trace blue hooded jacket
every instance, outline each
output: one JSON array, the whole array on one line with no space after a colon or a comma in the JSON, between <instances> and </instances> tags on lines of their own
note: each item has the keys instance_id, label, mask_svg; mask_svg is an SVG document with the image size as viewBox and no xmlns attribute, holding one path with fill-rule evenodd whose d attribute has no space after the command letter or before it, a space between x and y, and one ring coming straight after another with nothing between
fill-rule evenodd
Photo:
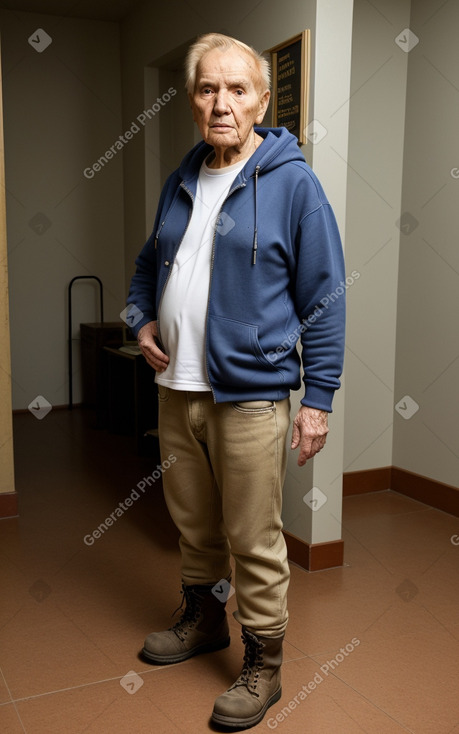
<instances>
[{"instance_id":1,"label":"blue hooded jacket","mask_svg":"<svg viewBox=\"0 0 459 734\"><path fill-rule=\"evenodd\" d=\"M346 288L342 247L334 215L320 184L299 150L296 138L284 128L257 128L256 133L265 138L234 180L216 223L212 249L211 276L206 324L206 368L215 402L257 400L282 400L301 385L301 361L306 390L302 404L330 412L334 391L340 386L344 349L345 301ZM184 158L178 170L170 175L162 191L153 231L137 259L127 303L135 305L134 335L148 322L156 320L161 335L160 308L162 295L177 252L191 216L200 167L213 148L201 141ZM297 347L299 337L302 345L301 360Z\"/></svg>"}]
</instances>

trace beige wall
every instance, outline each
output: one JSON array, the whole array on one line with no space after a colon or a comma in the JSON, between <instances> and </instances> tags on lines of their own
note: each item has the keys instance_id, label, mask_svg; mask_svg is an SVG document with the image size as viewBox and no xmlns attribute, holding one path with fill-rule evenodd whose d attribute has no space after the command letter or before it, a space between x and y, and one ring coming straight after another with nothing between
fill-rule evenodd
<instances>
[{"instance_id":1,"label":"beige wall","mask_svg":"<svg viewBox=\"0 0 459 734\"><path fill-rule=\"evenodd\" d=\"M459 483L459 428L457 388L459 373L459 342L457 326L459 264L456 233L457 229L459 180L450 174L459 168L457 154L458 85L459 55L454 32L459 20L459 5L452 3L433 5L422 0L385 0L377 5L355 0L354 13L346 241L348 270L358 270L360 277L348 292L348 323L346 365L345 442L344 471L355 471L394 465L457 487ZM406 53L394 40L408 27L419 37L419 43ZM420 408L408 419L412 406ZM408 222L408 232L399 228Z\"/></svg>"},{"instance_id":2,"label":"beige wall","mask_svg":"<svg viewBox=\"0 0 459 734\"><path fill-rule=\"evenodd\" d=\"M124 303L122 152L118 154L90 180L82 172L92 165L122 133L119 32L118 24L15 12L1 11L6 167L11 333L14 408L25 408L40 394L53 405L67 404L67 285L74 276L92 274L102 278L105 288L105 318L118 319ZM79 338L79 322L99 320L97 291L94 285L83 283L75 285L73 337ZM39 54L27 39L40 27L52 38L51 44ZM75 402L79 401L79 344L75 341Z\"/></svg>"},{"instance_id":3,"label":"beige wall","mask_svg":"<svg viewBox=\"0 0 459 734\"><path fill-rule=\"evenodd\" d=\"M457 38L459 23L459 4L454 2L442 4L413 0L410 26L419 38L419 44L409 53L402 212L408 212L419 223L411 232L401 237L399 270L395 402L407 395L419 405L419 410L408 419L395 412L394 421L393 464L459 488L459 330L458 325L459 303L459 157L458 134L459 106L459 49Z\"/></svg>"},{"instance_id":4,"label":"beige wall","mask_svg":"<svg viewBox=\"0 0 459 734\"><path fill-rule=\"evenodd\" d=\"M394 392L398 264L400 232L396 225L400 215L402 189L405 110L408 56L393 41L400 31L409 26L410 0L385 0L376 6L363 0L355 0L354 13L350 115L349 162L346 240L347 272L356 271L361 275L348 290L346 371L345 438L344 471L355 471L391 465L394 412Z\"/></svg>"},{"instance_id":5,"label":"beige wall","mask_svg":"<svg viewBox=\"0 0 459 734\"><path fill-rule=\"evenodd\" d=\"M12 434L11 391L10 338L9 331L8 280L7 244L5 194L4 157L2 105L2 90L0 84L0 342L1 346L0 353L0 494L14 492L13 438ZM0 81L1 79L1 64L0 66Z\"/></svg>"}]
</instances>

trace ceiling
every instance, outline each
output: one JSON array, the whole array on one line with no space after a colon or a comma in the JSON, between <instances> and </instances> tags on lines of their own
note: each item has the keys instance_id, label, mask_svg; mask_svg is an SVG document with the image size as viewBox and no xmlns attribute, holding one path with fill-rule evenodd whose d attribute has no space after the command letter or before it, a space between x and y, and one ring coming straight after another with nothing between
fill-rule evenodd
<instances>
[{"instance_id":1,"label":"ceiling","mask_svg":"<svg viewBox=\"0 0 459 734\"><path fill-rule=\"evenodd\" d=\"M85 18L101 20L118 21L127 15L136 7L141 4L142 0L0 0L0 8L7 10L56 15L70 17Z\"/></svg>"}]
</instances>

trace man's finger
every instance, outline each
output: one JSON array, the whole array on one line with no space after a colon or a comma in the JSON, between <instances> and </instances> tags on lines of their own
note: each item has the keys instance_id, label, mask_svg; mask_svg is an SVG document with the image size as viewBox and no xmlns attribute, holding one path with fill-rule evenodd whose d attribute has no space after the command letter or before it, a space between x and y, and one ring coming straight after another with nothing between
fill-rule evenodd
<instances>
[{"instance_id":1,"label":"man's finger","mask_svg":"<svg viewBox=\"0 0 459 734\"><path fill-rule=\"evenodd\" d=\"M157 346L152 340L149 344L143 343L139 344L143 354L148 364L152 367L157 371L163 371L166 369L169 359Z\"/></svg>"},{"instance_id":2,"label":"man's finger","mask_svg":"<svg viewBox=\"0 0 459 734\"><path fill-rule=\"evenodd\" d=\"M312 438L304 438L300 445L300 452L298 458L298 465L303 466L306 462L314 457L318 453L319 453L324 446L326 441L326 436Z\"/></svg>"},{"instance_id":3,"label":"man's finger","mask_svg":"<svg viewBox=\"0 0 459 734\"><path fill-rule=\"evenodd\" d=\"M292 431L291 448L294 449L299 445L300 439L300 432L298 427L296 423L294 422L293 424Z\"/></svg>"},{"instance_id":4,"label":"man's finger","mask_svg":"<svg viewBox=\"0 0 459 734\"><path fill-rule=\"evenodd\" d=\"M298 465L303 466L310 457L312 449L312 440L307 438L302 440L299 444L300 446L300 450L298 458Z\"/></svg>"}]
</instances>

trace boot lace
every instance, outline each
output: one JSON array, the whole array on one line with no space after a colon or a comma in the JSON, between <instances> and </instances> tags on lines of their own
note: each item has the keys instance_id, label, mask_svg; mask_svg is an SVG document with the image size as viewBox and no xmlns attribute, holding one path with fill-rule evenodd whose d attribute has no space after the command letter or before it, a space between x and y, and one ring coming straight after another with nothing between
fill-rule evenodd
<instances>
[{"instance_id":1,"label":"boot lace","mask_svg":"<svg viewBox=\"0 0 459 734\"><path fill-rule=\"evenodd\" d=\"M201 597L194 588L186 586L182 583L182 598L181 603L171 616L173 617L178 611L183 610L180 619L170 628L183 643L186 636L190 630L196 623L201 613ZM184 603L186 607L183 609Z\"/></svg>"},{"instance_id":2,"label":"boot lace","mask_svg":"<svg viewBox=\"0 0 459 734\"><path fill-rule=\"evenodd\" d=\"M263 643L254 636L246 631L242 632L242 639L245 645L245 650L243 662L243 667L239 677L230 690L238 686L245 686L251 694L257 697L261 696L257 691L258 684L261 670L263 666Z\"/></svg>"}]
</instances>

